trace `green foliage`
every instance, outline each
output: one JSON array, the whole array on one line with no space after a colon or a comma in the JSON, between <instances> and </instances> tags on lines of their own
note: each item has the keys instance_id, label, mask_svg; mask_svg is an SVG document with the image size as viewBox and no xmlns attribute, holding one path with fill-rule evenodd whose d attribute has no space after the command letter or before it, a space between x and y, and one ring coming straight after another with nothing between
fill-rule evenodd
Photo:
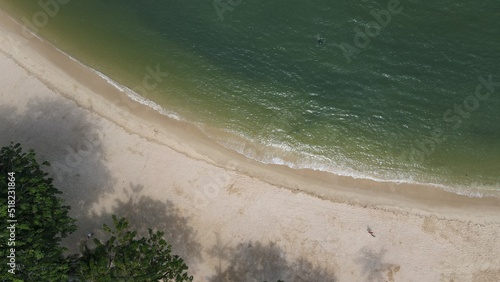
<instances>
[{"instance_id":1,"label":"green foliage","mask_svg":"<svg viewBox=\"0 0 500 282\"><path fill-rule=\"evenodd\" d=\"M79 273L77 275L85 281L157 281L161 279L164 281L192 281L193 277L189 277L187 273L185 272L188 268L182 259L176 255L171 255L171 247L163 238L164 233L159 231L155 233L150 229L148 231L148 238L143 237L136 240L137 232L128 230L128 221L124 218L118 219L113 215L114 230L106 225L103 226L104 231L111 237L104 243L96 239L94 241L96 247L93 249L86 248L80 261Z\"/></svg>"},{"instance_id":2,"label":"green foliage","mask_svg":"<svg viewBox=\"0 0 500 282\"><path fill-rule=\"evenodd\" d=\"M63 200L57 196L62 193L52 185L52 179L47 177L36 160L33 149L24 154L19 143L0 148L0 192L1 196L0 207L0 254L3 258L0 267L0 281L66 281L70 280L93 281L156 281L160 280L181 282L194 280L185 272L188 268L181 258L171 254L171 247L163 238L164 233L148 231L149 237L136 239L137 232L128 230L128 221L122 217L119 221L113 214L114 229L104 225L103 230L110 235L110 239L104 243L95 239L96 248L90 249L86 246L82 255L62 256L65 249L59 246L60 240L76 230L75 220L68 216L70 207L63 205ZM10 249L15 249L15 274L9 273L10 266L3 261L11 253ZM10 240L11 234L7 227L15 225L15 241ZM43 162L42 166L49 166L49 162Z\"/></svg>"},{"instance_id":3,"label":"green foliage","mask_svg":"<svg viewBox=\"0 0 500 282\"><path fill-rule=\"evenodd\" d=\"M33 150L23 153L20 144L11 145L1 148L0 153L0 210L0 254L4 259L10 252L11 248L15 249L16 263L16 272L15 276L6 271L11 268L3 262L0 267L0 281L13 281L22 279L18 281L64 281L68 279L69 261L63 257L64 248L58 246L61 239L76 230L75 220L68 216L69 206L63 205L63 200L57 195L62 193L52 185L52 179L47 177L47 173L43 172L35 158L35 154ZM6 219L15 220L15 245L8 245L10 233L7 227L12 225ZM9 182L15 183L15 194L9 191ZM8 195L16 204L8 206ZM45 161L42 166L50 166Z\"/></svg>"}]
</instances>

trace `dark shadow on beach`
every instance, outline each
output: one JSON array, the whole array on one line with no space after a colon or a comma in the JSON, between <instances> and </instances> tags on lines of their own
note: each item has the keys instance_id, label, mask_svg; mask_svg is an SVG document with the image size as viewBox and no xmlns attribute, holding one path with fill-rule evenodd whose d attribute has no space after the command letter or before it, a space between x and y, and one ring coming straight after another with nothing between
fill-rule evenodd
<instances>
[{"instance_id":1,"label":"dark shadow on beach","mask_svg":"<svg viewBox=\"0 0 500 282\"><path fill-rule=\"evenodd\" d=\"M388 280L393 281L393 276L400 270L400 266L388 263L385 262L385 256L386 250L382 249L378 252L368 248L364 246L359 252L358 258L355 261L359 264L362 271L366 278L366 281L386 281Z\"/></svg>"},{"instance_id":2,"label":"dark shadow on beach","mask_svg":"<svg viewBox=\"0 0 500 282\"><path fill-rule=\"evenodd\" d=\"M45 170L53 180L54 186L63 192L61 196L65 201L65 205L71 206L69 215L77 220L78 230L66 238L62 243L69 249L68 253L76 253L89 232L96 232L97 237L104 223L112 227L112 214L125 217L130 221L131 228L137 230L139 235L146 236L148 228L165 232L165 238L172 247L173 253L181 256L189 266L201 260L201 246L195 239L197 234L188 223L189 219L181 215L180 210L170 201L161 201L139 196L143 186L130 184L126 202L118 201L99 214L93 214L89 212L99 200L114 192L115 181L105 162L106 154L103 150L102 144L106 137L103 130L87 119L85 111L75 111L74 102L64 99L45 100L33 99L28 102L23 113L19 114L15 107L7 105L0 105L0 146L7 146L12 142L21 144L24 151L34 149L39 162L47 161L52 165Z\"/></svg>"},{"instance_id":3,"label":"dark shadow on beach","mask_svg":"<svg viewBox=\"0 0 500 282\"><path fill-rule=\"evenodd\" d=\"M216 267L216 275L210 277L208 281L214 282L237 281L261 281L275 282L279 280L286 281L296 281L300 282L319 281L329 282L337 281L335 274L324 268L314 266L311 262L304 258L292 261L286 259L285 251L280 247L275 244L270 242L266 244L259 242L251 242L241 243L236 247L229 247L221 242L217 234L217 243L208 251L208 255L219 259L219 263Z\"/></svg>"},{"instance_id":4,"label":"dark shadow on beach","mask_svg":"<svg viewBox=\"0 0 500 282\"><path fill-rule=\"evenodd\" d=\"M103 159L102 141L105 137L100 128L87 119L84 111L74 111L74 102L63 99L46 100L38 99L33 99L28 102L23 113L19 114L16 108L6 105L0 105L0 146L7 146L11 142L21 144L24 151L34 149L39 162L47 161L52 165L43 168L53 180L54 186L63 192L61 196L67 205L71 206L70 217L79 218L100 198L102 194L112 192L114 181Z\"/></svg>"},{"instance_id":5,"label":"dark shadow on beach","mask_svg":"<svg viewBox=\"0 0 500 282\"><path fill-rule=\"evenodd\" d=\"M130 189L126 192L128 200L126 201L117 200L109 210L103 211L99 214L92 214L86 218L82 218L79 223L82 228L87 228L88 232L95 232L94 236L102 240L107 240L102 230L102 225L106 224L111 227L113 226L112 219L113 213L118 218L125 217L130 223L129 228L138 232L138 236L143 237L147 237L149 227L154 231L161 231L165 233L164 238L168 243L172 245L172 253L178 255L183 258L188 266L193 266L202 261L201 246L197 239L197 232L190 225L188 217L182 215L181 210L175 206L173 202L166 200L162 201L139 195L144 186L130 184ZM88 239L81 237L80 246ZM94 243L89 243L90 248Z\"/></svg>"}]
</instances>

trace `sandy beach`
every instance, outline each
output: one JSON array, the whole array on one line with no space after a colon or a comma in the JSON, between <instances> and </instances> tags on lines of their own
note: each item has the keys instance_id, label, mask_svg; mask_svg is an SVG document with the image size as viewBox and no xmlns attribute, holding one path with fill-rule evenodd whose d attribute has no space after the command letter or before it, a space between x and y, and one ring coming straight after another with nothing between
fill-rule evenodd
<instances>
[{"instance_id":1,"label":"sandy beach","mask_svg":"<svg viewBox=\"0 0 500 282\"><path fill-rule=\"evenodd\" d=\"M167 117L152 109L131 100L120 90L92 71L45 42L29 34L6 14L0 11L0 146L6 146L10 141L22 143L24 149L35 149L40 160L47 160L52 164L50 174L71 209L71 216L77 219L78 230L63 242L71 252L77 252L87 233L96 232L95 236L103 236L98 231L104 222L109 224L112 213L129 218L133 226L143 231L149 227L164 231L175 252L185 259L196 281L385 281L499 281L500 270L500 197L472 198L451 193L430 186L386 183L355 179L307 170L295 170L282 166L261 164L224 148L207 138L193 125ZM366 230L369 225L376 237L372 237Z\"/></svg>"}]
</instances>

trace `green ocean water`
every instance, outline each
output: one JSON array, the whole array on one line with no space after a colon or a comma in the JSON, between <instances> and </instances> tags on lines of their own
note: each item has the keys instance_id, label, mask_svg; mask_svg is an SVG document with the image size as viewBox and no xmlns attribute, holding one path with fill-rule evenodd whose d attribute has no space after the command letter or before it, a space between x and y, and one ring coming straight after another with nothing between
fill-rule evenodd
<instances>
[{"instance_id":1,"label":"green ocean water","mask_svg":"<svg viewBox=\"0 0 500 282\"><path fill-rule=\"evenodd\" d=\"M38 29L38 33L75 58L182 118L198 125L208 135L227 147L263 162L284 164L296 168L311 168L355 177L402 182L432 183L460 193L479 196L500 191L500 21L500 1L433 1L427 4L416 1L312 1L223 1L99 0L41 1L45 3L59 3L44 10L37 1L1 1L0 7L20 19L25 18ZM145 79L152 70L160 70L159 80Z\"/></svg>"}]
</instances>

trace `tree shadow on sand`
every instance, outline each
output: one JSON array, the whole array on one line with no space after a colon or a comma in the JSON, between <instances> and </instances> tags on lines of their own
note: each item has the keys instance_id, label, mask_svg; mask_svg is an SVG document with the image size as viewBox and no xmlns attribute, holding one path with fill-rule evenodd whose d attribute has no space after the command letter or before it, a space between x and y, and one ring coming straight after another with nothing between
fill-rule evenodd
<instances>
[{"instance_id":1,"label":"tree shadow on sand","mask_svg":"<svg viewBox=\"0 0 500 282\"><path fill-rule=\"evenodd\" d=\"M12 142L21 144L24 150L34 149L39 161L47 161L52 165L44 170L53 178L54 186L64 192L61 196L70 207L70 216L77 219L78 231L70 235L63 242L72 254L77 252L82 239L86 239L88 233L94 230L102 230L102 223L112 226L111 214L127 218L134 229L142 236L146 235L148 228L165 232L165 238L172 247L174 253L180 255L190 265L201 260L201 245L195 240L196 232L188 225L189 218L182 215L180 210L171 201L161 201L139 196L142 186L130 184L127 201L116 201L109 212L102 212L98 215L89 213L101 199L113 194L116 180L112 176L105 162L105 152L102 145L106 137L103 130L92 121L84 110L75 110L75 102L65 99L44 100L36 98L29 101L23 110L7 105L0 105L0 146L5 146Z\"/></svg>"},{"instance_id":2,"label":"tree shadow on sand","mask_svg":"<svg viewBox=\"0 0 500 282\"><path fill-rule=\"evenodd\" d=\"M11 142L21 144L24 151L34 149L39 162L48 161L52 166L43 168L53 180L55 186L63 192L62 197L67 205L71 206L70 216L78 219L94 203L105 193L112 192L114 181L103 159L103 150L101 144L105 137L100 128L87 118L85 111L76 111L74 102L64 99L58 99L44 100L37 98L31 100L25 105L26 109L20 113L17 108L7 105L0 105L0 146L6 146Z\"/></svg>"},{"instance_id":3,"label":"tree shadow on sand","mask_svg":"<svg viewBox=\"0 0 500 282\"><path fill-rule=\"evenodd\" d=\"M260 242L253 242L241 243L236 247L224 246L216 233L217 240L216 244L208 252L209 256L219 258L219 263L216 267L216 274L207 280L213 282L236 281L260 282L264 281L275 282L279 280L286 281L297 281L301 282L312 281L337 281L336 277L334 273L324 268L315 266L304 257L294 261L288 261L285 257L285 251L280 247L273 243L264 244ZM227 267L222 266L229 263Z\"/></svg>"},{"instance_id":4,"label":"tree shadow on sand","mask_svg":"<svg viewBox=\"0 0 500 282\"><path fill-rule=\"evenodd\" d=\"M168 243L172 245L172 251L183 258L188 266L192 267L202 261L201 246L197 239L197 232L190 226L188 217L184 216L179 208L175 206L173 202L166 200L162 201L139 195L140 191L143 190L143 186L130 184L130 191L126 192L129 199L126 201L116 200L112 208L98 214L94 213L85 218L80 221L80 225L88 228L89 232L95 231L96 238L107 240L102 230L102 224L112 225L111 215L115 214L118 218L125 217L130 223L130 229L138 232L138 236L146 236L149 227L154 231L161 231L165 233L164 238ZM81 244L87 240L82 238Z\"/></svg>"},{"instance_id":5,"label":"tree shadow on sand","mask_svg":"<svg viewBox=\"0 0 500 282\"><path fill-rule=\"evenodd\" d=\"M366 247L365 247L360 250L358 258L355 261L361 265L362 272L366 277L367 281L394 281L393 275L398 272L400 268L400 266L384 262L385 253L388 252L384 249L382 249L378 252L375 251Z\"/></svg>"}]
</instances>

